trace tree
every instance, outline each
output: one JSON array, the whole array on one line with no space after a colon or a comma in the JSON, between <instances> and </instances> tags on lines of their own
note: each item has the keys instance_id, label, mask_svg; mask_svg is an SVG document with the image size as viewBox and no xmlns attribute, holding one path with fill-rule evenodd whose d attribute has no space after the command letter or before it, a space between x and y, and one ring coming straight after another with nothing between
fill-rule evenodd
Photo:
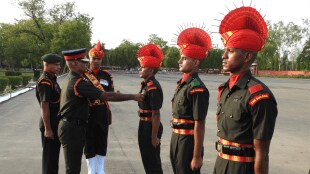
<instances>
[{"instance_id":1,"label":"tree","mask_svg":"<svg viewBox=\"0 0 310 174\"><path fill-rule=\"evenodd\" d=\"M168 68L177 68L178 70L179 66L178 61L180 57L179 49L176 47L169 47L167 50L167 52L163 61L164 61L164 66Z\"/></svg>"},{"instance_id":2,"label":"tree","mask_svg":"<svg viewBox=\"0 0 310 174\"><path fill-rule=\"evenodd\" d=\"M224 51L222 50L224 49L214 48L216 49L211 49L208 54L207 58L202 61L200 67L202 69L220 69L218 70L222 69L222 60L221 58Z\"/></svg>"},{"instance_id":3,"label":"tree","mask_svg":"<svg viewBox=\"0 0 310 174\"><path fill-rule=\"evenodd\" d=\"M119 46L114 49L109 50L109 51L106 58L109 59L110 65L115 66L119 66L127 68L134 68L138 66L137 53L138 50L141 45L140 43L135 44L128 40L123 40L123 41Z\"/></svg>"},{"instance_id":4,"label":"tree","mask_svg":"<svg viewBox=\"0 0 310 174\"><path fill-rule=\"evenodd\" d=\"M298 57L297 59L298 65L298 69L305 70L309 71L310 69L310 36L305 44L303 49L301 53Z\"/></svg>"},{"instance_id":5,"label":"tree","mask_svg":"<svg viewBox=\"0 0 310 174\"><path fill-rule=\"evenodd\" d=\"M162 50L164 54L166 54L168 49L167 42L168 44L168 42L159 37L155 34L150 34L152 35L149 35L148 43L152 43L158 45Z\"/></svg>"}]
</instances>

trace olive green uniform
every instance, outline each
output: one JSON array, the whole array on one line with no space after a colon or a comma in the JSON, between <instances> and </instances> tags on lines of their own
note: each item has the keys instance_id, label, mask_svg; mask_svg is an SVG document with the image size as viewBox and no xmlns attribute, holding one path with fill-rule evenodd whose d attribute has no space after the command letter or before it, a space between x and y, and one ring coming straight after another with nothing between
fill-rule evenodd
<instances>
[{"instance_id":1,"label":"olive green uniform","mask_svg":"<svg viewBox=\"0 0 310 174\"><path fill-rule=\"evenodd\" d=\"M138 133L138 140L140 152L143 164L146 174L163 174L160 155L160 143L155 149L152 145L152 121L148 121L140 119ZM145 118L152 118L152 110L160 110L162 106L163 100L163 94L162 89L158 81L153 76L146 80L148 81L142 81L141 86L140 93L145 94L144 101L138 103L140 111L138 116ZM163 132L163 127L161 123L160 123L157 136L160 140ZM142 110L145 111L146 112L142 112Z\"/></svg>"},{"instance_id":2,"label":"olive green uniform","mask_svg":"<svg viewBox=\"0 0 310 174\"><path fill-rule=\"evenodd\" d=\"M182 84L180 79L172 101L172 108L173 118L178 119L182 119L194 121L204 121L206 117L208 109L209 103L209 92L197 74L193 74L189 77ZM190 164L193 157L194 143L194 135L184 135L173 132L172 134L170 148L170 158L172 166L174 173L179 174L196 174L200 173L200 169L196 171L191 171ZM194 123L190 124L186 124L178 123L171 122L171 127L177 129L190 130L194 130ZM203 151L202 154L203 157Z\"/></svg>"},{"instance_id":3,"label":"olive green uniform","mask_svg":"<svg viewBox=\"0 0 310 174\"><path fill-rule=\"evenodd\" d=\"M57 174L59 167L59 161L60 143L58 137L57 131L59 120L57 116L60 106L60 96L61 90L57 82L57 77L48 73L44 71L38 80L36 87L36 96L39 103L44 102L49 102L50 118L50 123L52 131L54 135L54 139L49 139L44 136L45 128L43 122L42 117L40 117L39 127L41 132L41 137L43 150L42 159L42 174Z\"/></svg>"},{"instance_id":4,"label":"olive green uniform","mask_svg":"<svg viewBox=\"0 0 310 174\"><path fill-rule=\"evenodd\" d=\"M264 140L271 140L274 130L277 113L277 103L272 93L266 85L257 79L253 77L250 71L249 71L238 80L230 91L228 86L229 81L219 86L219 98L217 114L217 123L218 131L217 136L223 139L236 143L253 145L253 139ZM218 156L215 165L214 174L250 174L254 173L254 162L244 162L228 160ZM231 146L231 150L226 150L225 154L245 157L254 157L254 149L248 148L239 149Z\"/></svg>"},{"instance_id":5,"label":"olive green uniform","mask_svg":"<svg viewBox=\"0 0 310 174\"><path fill-rule=\"evenodd\" d=\"M90 103L91 107L89 108L90 112L90 114L87 126L86 135L86 142L85 146L84 153L87 159L91 158L97 155L106 156L107 151L108 137L109 123L110 125L112 115L109 107L107 102L95 100L96 101L90 101ZM100 83L106 92L113 91L114 91L114 89L112 77L110 73L104 70L100 70L96 76L95 73L92 73L97 79Z\"/></svg>"},{"instance_id":6,"label":"olive green uniform","mask_svg":"<svg viewBox=\"0 0 310 174\"><path fill-rule=\"evenodd\" d=\"M63 84L62 89L61 95L60 110L59 114L61 118L58 129L58 133L61 144L62 144L65 158L66 168L66 174L75 174L80 173L81 165L81 160L85 143L85 139L86 125L89 115L88 99L97 99L102 95L102 91L95 87L88 79L77 74L73 72L69 72Z\"/></svg>"}]
</instances>

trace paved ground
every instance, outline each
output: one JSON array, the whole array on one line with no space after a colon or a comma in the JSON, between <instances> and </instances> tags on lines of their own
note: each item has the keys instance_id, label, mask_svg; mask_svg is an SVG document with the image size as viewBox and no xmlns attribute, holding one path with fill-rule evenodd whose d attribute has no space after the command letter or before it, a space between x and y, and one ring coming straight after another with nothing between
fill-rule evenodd
<instances>
[{"instance_id":1,"label":"paved ground","mask_svg":"<svg viewBox=\"0 0 310 174\"><path fill-rule=\"evenodd\" d=\"M271 144L270 159L270 173L275 174L295 174L308 173L310 166L310 139L309 132L310 119L309 115L310 91L310 80L294 79L259 78L268 85L273 92L278 102L279 114L277 120L275 133ZM33 90L0 104L0 174L14 174L18 173L29 174L39 174L41 170L41 151L40 136L38 127L39 113L39 106L36 100L34 90ZM111 174L145 174L142 164L137 143L137 134L138 120L137 111L138 107L136 102L128 102L118 103L110 103L113 114L113 123L110 129L108 151L106 163L106 173ZM206 122L205 151L204 164L202 168L202 173L212 173L214 163L217 154L213 147L216 140L216 132L215 117L217 88L219 84L227 79L227 76L215 75L200 75L210 92L210 105L208 115ZM161 82L164 92L164 105L161 112L164 129L161 154L164 173L168 174L172 173L169 158L169 147L171 132L169 125L169 121L171 117L170 101L174 92L176 82L181 76L181 74L158 74L157 79ZM116 89L124 93L134 93L138 92L141 80L137 74L125 74L113 73ZM60 174L64 173L64 164L63 155L61 151L60 162ZM83 158L82 173L87 173L85 157ZM62 78L58 80L62 82Z\"/></svg>"}]
</instances>

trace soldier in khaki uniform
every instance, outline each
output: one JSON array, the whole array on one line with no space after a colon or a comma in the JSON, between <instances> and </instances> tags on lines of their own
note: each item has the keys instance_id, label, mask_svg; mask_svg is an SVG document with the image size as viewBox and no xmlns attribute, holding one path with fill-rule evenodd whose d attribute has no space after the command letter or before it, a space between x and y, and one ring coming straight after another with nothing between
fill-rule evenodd
<instances>
[{"instance_id":1,"label":"soldier in khaki uniform","mask_svg":"<svg viewBox=\"0 0 310 174\"><path fill-rule=\"evenodd\" d=\"M59 111L60 103L60 94L61 90L57 82L56 74L58 74L61 68L60 66L60 62L62 58L58 55L54 54L47 54L41 57L44 67L43 73L37 82L36 89L36 96L39 103L40 104L41 114L39 126L40 127L42 144L43 149L42 160L42 174L57 174L59 167L59 161L60 143L58 137L57 131L59 120L57 116Z\"/></svg>"},{"instance_id":2,"label":"soldier in khaki uniform","mask_svg":"<svg viewBox=\"0 0 310 174\"><path fill-rule=\"evenodd\" d=\"M202 29L193 27L184 30L178 35L177 43L180 48L180 53L181 57L179 61L179 70L184 73L182 79L177 82L177 86L172 102L172 114L171 126L173 131L172 134L170 146L170 158L174 174L200 174L200 169L203 163L203 144L205 128L205 119L207 114L209 103L209 91L199 77L198 73L200 62L207 56L208 52L211 48L211 40L209 35Z\"/></svg>"},{"instance_id":3,"label":"soldier in khaki uniform","mask_svg":"<svg viewBox=\"0 0 310 174\"><path fill-rule=\"evenodd\" d=\"M141 83L140 93L144 94L145 98L143 102L138 102L139 108L139 115L140 119L138 133L138 139L140 152L142 159L143 164L146 174L163 174L160 153L160 141L163 131L163 127L160 121L160 110L162 106L163 100L163 94L161 86L157 80L156 81L155 75L159 69L164 56L161 50L157 45L153 44L149 44L140 48L138 52L138 59L140 63L139 73L140 77L144 79Z\"/></svg>"},{"instance_id":4,"label":"soldier in khaki uniform","mask_svg":"<svg viewBox=\"0 0 310 174\"><path fill-rule=\"evenodd\" d=\"M81 165L81 160L85 143L86 135L85 136L87 122L89 114L89 108L88 106L89 100L94 100L99 99L103 101L123 101L128 100L143 101L143 95L139 94L123 94L112 92L105 92L97 79L87 71L88 60L85 56L86 47L81 49L64 51L63 52L67 65L70 71L64 81L61 94L61 98L59 115L61 119L58 128L59 139L62 145L65 158L66 170L66 174L75 174L80 173Z\"/></svg>"},{"instance_id":5,"label":"soldier in khaki uniform","mask_svg":"<svg viewBox=\"0 0 310 174\"><path fill-rule=\"evenodd\" d=\"M270 143L274 130L276 118L278 113L276 100L269 88L264 83L253 77L250 71L250 67L256 58L257 52L261 50L265 43L268 34L268 30L265 21L257 10L251 7L242 7L231 11L225 16L221 23L219 30L225 46L225 51L222 57L223 72L230 72L230 77L228 81L219 86L217 118L218 135L219 139L216 143L216 149L219 153L215 165L214 174L267 174L268 170L269 156L268 158Z\"/></svg>"}]
</instances>

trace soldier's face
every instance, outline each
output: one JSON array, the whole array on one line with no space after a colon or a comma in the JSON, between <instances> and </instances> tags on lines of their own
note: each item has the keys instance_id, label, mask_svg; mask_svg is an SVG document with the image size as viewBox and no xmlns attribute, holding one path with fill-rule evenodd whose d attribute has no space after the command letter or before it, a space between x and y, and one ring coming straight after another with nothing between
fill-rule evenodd
<instances>
[{"instance_id":1,"label":"soldier's face","mask_svg":"<svg viewBox=\"0 0 310 174\"><path fill-rule=\"evenodd\" d=\"M86 70L87 72L87 69L89 62L86 62L77 60L77 67L79 72L84 73Z\"/></svg>"},{"instance_id":2,"label":"soldier's face","mask_svg":"<svg viewBox=\"0 0 310 174\"><path fill-rule=\"evenodd\" d=\"M246 56L242 50L234 48L230 48L226 47L224 52L222 56L222 63L223 71L225 72L229 72L232 74L238 74L241 72L243 72L246 64L245 59L246 59L245 55Z\"/></svg>"},{"instance_id":3,"label":"soldier's face","mask_svg":"<svg viewBox=\"0 0 310 174\"><path fill-rule=\"evenodd\" d=\"M47 71L52 74L58 74L61 68L60 63L61 62L57 63L47 64Z\"/></svg>"},{"instance_id":4,"label":"soldier's face","mask_svg":"<svg viewBox=\"0 0 310 174\"><path fill-rule=\"evenodd\" d=\"M138 69L140 77L146 79L152 76L153 74L153 69L149 67L145 67L141 66L142 67L138 67L140 68Z\"/></svg>"},{"instance_id":5,"label":"soldier's face","mask_svg":"<svg viewBox=\"0 0 310 174\"><path fill-rule=\"evenodd\" d=\"M193 71L196 67L197 66L198 66L196 61L199 61L188 57L184 55L181 55L181 57L178 62L179 64L179 71L185 73L189 73Z\"/></svg>"},{"instance_id":6,"label":"soldier's face","mask_svg":"<svg viewBox=\"0 0 310 174\"><path fill-rule=\"evenodd\" d=\"M90 67L93 68L100 68L102 60L103 59L97 58L91 58L90 56Z\"/></svg>"}]
</instances>

